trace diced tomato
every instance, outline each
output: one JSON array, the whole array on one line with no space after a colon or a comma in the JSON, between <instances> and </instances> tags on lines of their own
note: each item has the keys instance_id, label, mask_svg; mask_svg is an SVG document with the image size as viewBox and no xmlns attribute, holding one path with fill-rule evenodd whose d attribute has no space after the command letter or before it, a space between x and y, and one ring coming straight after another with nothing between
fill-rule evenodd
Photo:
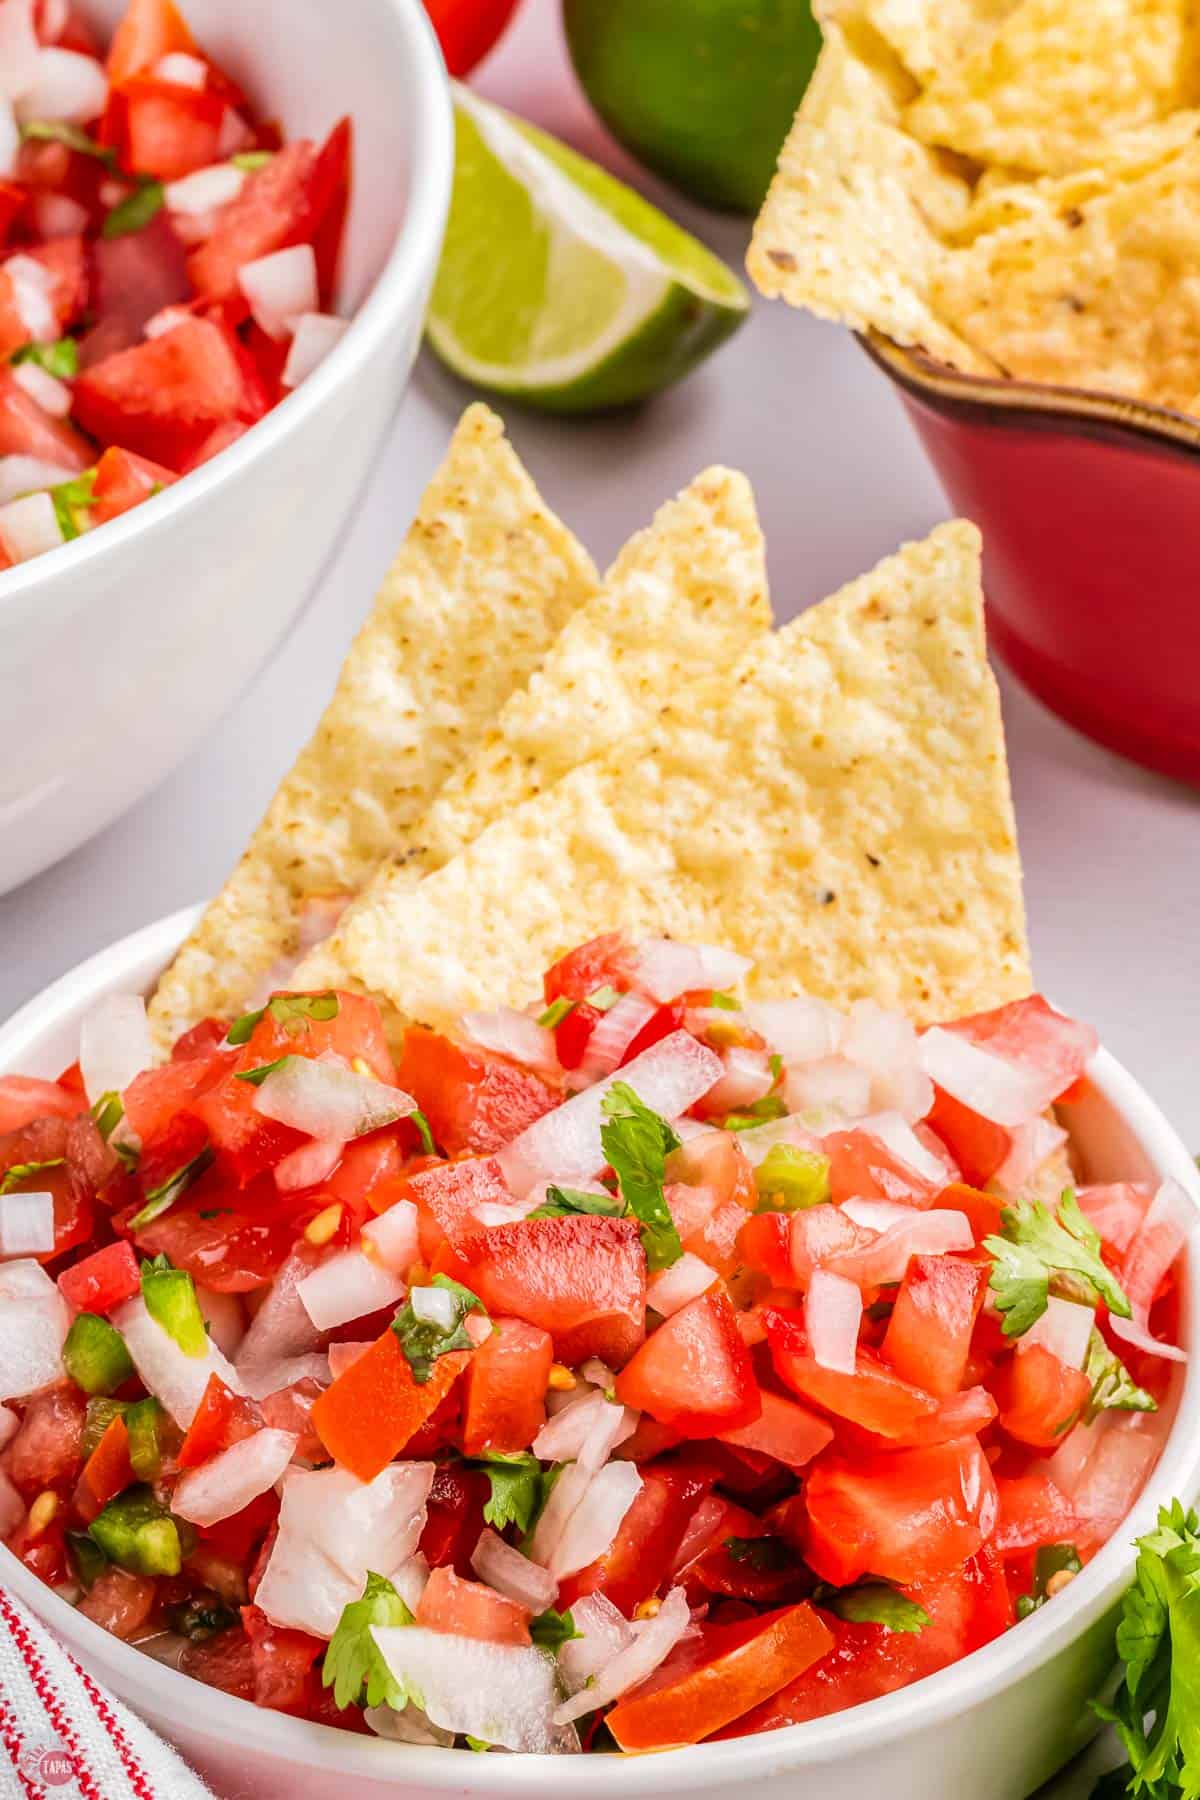
<instances>
[{"instance_id":1,"label":"diced tomato","mask_svg":"<svg viewBox=\"0 0 1200 1800\"><path fill-rule=\"evenodd\" d=\"M0 178L0 249L5 247L11 232L25 206L27 198L25 189L14 181Z\"/></svg>"},{"instance_id":2,"label":"diced tomato","mask_svg":"<svg viewBox=\"0 0 1200 1800\"><path fill-rule=\"evenodd\" d=\"M687 1009L685 1002L681 1000L658 1007L652 1016L630 1042L621 1059L621 1067L632 1061L643 1052L684 1026Z\"/></svg>"},{"instance_id":3,"label":"diced tomato","mask_svg":"<svg viewBox=\"0 0 1200 1800\"><path fill-rule=\"evenodd\" d=\"M1069 1367L1041 1344L1020 1346L997 1375L995 1386L1002 1428L1012 1437L1034 1447L1048 1449L1058 1446L1078 1419L1091 1391L1091 1381L1082 1370Z\"/></svg>"},{"instance_id":4,"label":"diced tomato","mask_svg":"<svg viewBox=\"0 0 1200 1800\"><path fill-rule=\"evenodd\" d=\"M473 1575L470 1558L485 1524L484 1508L490 1498L490 1482L484 1470L451 1463L437 1466L427 1505L427 1520L419 1544L420 1551L432 1568L450 1567L467 1580Z\"/></svg>"},{"instance_id":5,"label":"diced tomato","mask_svg":"<svg viewBox=\"0 0 1200 1800\"><path fill-rule=\"evenodd\" d=\"M121 97L124 103L122 165L136 175L172 182L217 162L226 101L222 95L209 88L195 89L146 74L131 77L123 84Z\"/></svg>"},{"instance_id":6,"label":"diced tomato","mask_svg":"<svg viewBox=\"0 0 1200 1800\"><path fill-rule=\"evenodd\" d=\"M238 271L243 265L282 248L316 240L328 215L337 209L344 188L349 142L344 126L335 127L330 156L324 157L309 140L298 140L283 147L268 164L251 175L240 193L219 211L212 234L189 258L189 275L196 291L213 300L222 300L236 291Z\"/></svg>"},{"instance_id":7,"label":"diced tomato","mask_svg":"<svg viewBox=\"0 0 1200 1800\"><path fill-rule=\"evenodd\" d=\"M406 1163L396 1127L376 1132L348 1144L337 1167L321 1186L321 1195L328 1203L337 1200L360 1222L375 1214L384 1212L399 1199L407 1197L406 1182L403 1172Z\"/></svg>"},{"instance_id":8,"label":"diced tomato","mask_svg":"<svg viewBox=\"0 0 1200 1800\"><path fill-rule=\"evenodd\" d=\"M90 1524L108 1504L133 1483L134 1475L130 1460L128 1436L123 1418L119 1415L112 1418L84 1467L75 1490L74 1505L86 1524Z\"/></svg>"},{"instance_id":9,"label":"diced tomato","mask_svg":"<svg viewBox=\"0 0 1200 1800\"><path fill-rule=\"evenodd\" d=\"M430 1261L445 1239L457 1245L478 1234L482 1226L474 1211L481 1204L502 1204L512 1199L497 1161L492 1157L465 1157L450 1163L440 1163L408 1178L406 1184L407 1195L417 1207L420 1221L420 1241L423 1255Z\"/></svg>"},{"instance_id":10,"label":"diced tomato","mask_svg":"<svg viewBox=\"0 0 1200 1800\"><path fill-rule=\"evenodd\" d=\"M828 1452L810 1469L805 1490L807 1559L821 1578L843 1586L869 1572L900 1583L948 1573L976 1553L991 1534L997 1515L996 1487L991 1469L975 1437L930 1447L903 1449L857 1459Z\"/></svg>"},{"instance_id":11,"label":"diced tomato","mask_svg":"<svg viewBox=\"0 0 1200 1800\"><path fill-rule=\"evenodd\" d=\"M93 447L72 425L45 412L17 381L11 368L0 364L0 456L24 455L55 464L70 473L79 472L88 467L94 457Z\"/></svg>"},{"instance_id":12,"label":"diced tomato","mask_svg":"<svg viewBox=\"0 0 1200 1800\"><path fill-rule=\"evenodd\" d=\"M531 1219L492 1228L443 1253L444 1268L478 1295L490 1314L521 1318L551 1333L557 1357L574 1367L593 1354L614 1367L626 1363L645 1337L645 1260L636 1221L589 1215L577 1216Z\"/></svg>"},{"instance_id":13,"label":"diced tomato","mask_svg":"<svg viewBox=\"0 0 1200 1800\"><path fill-rule=\"evenodd\" d=\"M85 370L114 354L140 343L146 322L169 306L182 306L190 300L185 249L174 229L170 214L165 208L140 230L111 238L97 237L92 246L92 284L88 311L93 322L80 341L80 367Z\"/></svg>"},{"instance_id":14,"label":"diced tomato","mask_svg":"<svg viewBox=\"0 0 1200 1800\"><path fill-rule=\"evenodd\" d=\"M1011 1133L1004 1127L983 1118L935 1085L933 1106L926 1121L955 1158L966 1182L981 1189L996 1173L1006 1159L1012 1144Z\"/></svg>"},{"instance_id":15,"label":"diced tomato","mask_svg":"<svg viewBox=\"0 0 1200 1800\"><path fill-rule=\"evenodd\" d=\"M1105 1246L1117 1257L1122 1257L1136 1235L1148 1208L1152 1192L1146 1184L1123 1182L1087 1186L1077 1189L1076 1196L1081 1211L1098 1232Z\"/></svg>"},{"instance_id":16,"label":"diced tomato","mask_svg":"<svg viewBox=\"0 0 1200 1800\"><path fill-rule=\"evenodd\" d=\"M1002 1206L999 1200L964 1183L954 1183L943 1190L937 1201L937 1207L962 1212L967 1216L977 1246L989 1235L999 1235L1002 1227Z\"/></svg>"},{"instance_id":17,"label":"diced tomato","mask_svg":"<svg viewBox=\"0 0 1200 1800\"><path fill-rule=\"evenodd\" d=\"M55 1083L17 1075L0 1075L0 1137L15 1132L42 1118L53 1116L69 1119L88 1109L86 1098ZM16 1157L18 1161L33 1160L26 1157Z\"/></svg>"},{"instance_id":18,"label":"diced tomato","mask_svg":"<svg viewBox=\"0 0 1200 1800\"><path fill-rule=\"evenodd\" d=\"M266 1116L255 1108L256 1088L230 1074L200 1092L190 1105L190 1115L202 1125L214 1151L221 1174L241 1188L274 1167L283 1157L306 1141L303 1134Z\"/></svg>"},{"instance_id":19,"label":"diced tomato","mask_svg":"<svg viewBox=\"0 0 1200 1800\"><path fill-rule=\"evenodd\" d=\"M765 1388L760 1392L761 1412L759 1419L748 1425L718 1434L724 1443L764 1454L789 1467L801 1468L829 1445L834 1436L833 1427L804 1407Z\"/></svg>"},{"instance_id":20,"label":"diced tomato","mask_svg":"<svg viewBox=\"0 0 1200 1800\"><path fill-rule=\"evenodd\" d=\"M91 508L92 525L104 523L124 513L173 483L178 477L160 465L118 447L111 447L104 452L98 463Z\"/></svg>"},{"instance_id":21,"label":"diced tomato","mask_svg":"<svg viewBox=\"0 0 1200 1800\"><path fill-rule=\"evenodd\" d=\"M208 1133L204 1122L190 1112L182 1111L174 1114L164 1129L144 1142L137 1172L137 1181L144 1199L148 1199L206 1151L208 1144Z\"/></svg>"},{"instance_id":22,"label":"diced tomato","mask_svg":"<svg viewBox=\"0 0 1200 1800\"><path fill-rule=\"evenodd\" d=\"M82 1614L119 1639L128 1641L137 1635L150 1618L157 1596L157 1582L150 1578L133 1574L111 1565L97 1577L90 1590L79 1599L78 1608Z\"/></svg>"},{"instance_id":23,"label":"diced tomato","mask_svg":"<svg viewBox=\"0 0 1200 1800\"><path fill-rule=\"evenodd\" d=\"M241 1627L233 1627L222 1631L210 1638L187 1642L181 1653L179 1666L182 1673L241 1699L253 1701L255 1692L254 1658L250 1642Z\"/></svg>"},{"instance_id":24,"label":"diced tomato","mask_svg":"<svg viewBox=\"0 0 1200 1800\"><path fill-rule=\"evenodd\" d=\"M463 1423L463 1449L468 1456L479 1456L488 1451L515 1452L527 1449L545 1421L545 1390L554 1354L550 1334L519 1319L495 1320L495 1329L476 1351L466 1377Z\"/></svg>"},{"instance_id":25,"label":"diced tomato","mask_svg":"<svg viewBox=\"0 0 1200 1800\"><path fill-rule=\"evenodd\" d=\"M62 335L82 311L87 295L86 261L83 239L77 236L54 239L51 243L21 248L20 255L40 264L50 278L46 297L53 311L58 334ZM26 323L16 284L4 265L0 263L0 358L5 358L31 341L32 333Z\"/></svg>"},{"instance_id":26,"label":"diced tomato","mask_svg":"<svg viewBox=\"0 0 1200 1800\"><path fill-rule=\"evenodd\" d=\"M284 1216L261 1213L257 1202L262 1186L266 1186L273 1201L275 1189L269 1179L232 1196L212 1182L211 1174L189 1188L190 1203L177 1206L137 1231L136 1243L147 1255L165 1254L173 1265L218 1293L249 1293L271 1281L290 1253L296 1236L293 1224ZM229 1205L233 1197L245 1201L241 1208Z\"/></svg>"},{"instance_id":27,"label":"diced tomato","mask_svg":"<svg viewBox=\"0 0 1200 1800\"><path fill-rule=\"evenodd\" d=\"M311 207L314 221L311 239L317 264L319 298L324 307L330 307L334 298L352 178L353 130L350 117L343 117L334 126L319 153L312 184Z\"/></svg>"},{"instance_id":28,"label":"diced tomato","mask_svg":"<svg viewBox=\"0 0 1200 1800\"><path fill-rule=\"evenodd\" d=\"M532 1072L482 1048L461 1046L425 1027L413 1026L406 1031L397 1077L401 1088L413 1095L427 1119L435 1141L448 1156L487 1155L500 1148L559 1103L561 1096Z\"/></svg>"},{"instance_id":29,"label":"diced tomato","mask_svg":"<svg viewBox=\"0 0 1200 1800\"><path fill-rule=\"evenodd\" d=\"M315 1058L333 1054L351 1066L360 1059L373 1077L389 1085L397 1085L396 1070L387 1041L382 1016L375 1000L341 989L337 992L337 1012L329 1019L314 1019L301 1014L278 1019L269 1008L264 1012L241 1051L239 1067L250 1070L288 1055L302 1055Z\"/></svg>"},{"instance_id":30,"label":"diced tomato","mask_svg":"<svg viewBox=\"0 0 1200 1800\"><path fill-rule=\"evenodd\" d=\"M887 1694L953 1663L998 1636L1012 1621L1011 1608L999 1560L986 1548L951 1575L907 1585L905 1594L924 1610L930 1622L920 1632L896 1633L880 1625L842 1622L823 1614L837 1641L825 1656L772 1698L716 1736L725 1738L772 1730L824 1716Z\"/></svg>"},{"instance_id":31,"label":"diced tomato","mask_svg":"<svg viewBox=\"0 0 1200 1800\"><path fill-rule=\"evenodd\" d=\"M140 1277L138 1261L127 1242L118 1242L107 1246L60 1272L57 1278L58 1286L64 1297L75 1310L103 1314L140 1291Z\"/></svg>"},{"instance_id":32,"label":"diced tomato","mask_svg":"<svg viewBox=\"0 0 1200 1800\"><path fill-rule=\"evenodd\" d=\"M899 1438L936 1411L938 1405L932 1395L899 1376L867 1348L860 1348L853 1375L821 1366L810 1353L799 1317L781 1313L768 1317L768 1340L774 1365L780 1378L802 1399L881 1437Z\"/></svg>"},{"instance_id":33,"label":"diced tomato","mask_svg":"<svg viewBox=\"0 0 1200 1800\"><path fill-rule=\"evenodd\" d=\"M6 1461L7 1471L14 1483L25 1493L33 1494L49 1487L63 1493L75 1481L82 1463L82 1439L85 1417L85 1403L78 1389L69 1383L60 1383L33 1398L27 1405L21 1424L9 1447Z\"/></svg>"},{"instance_id":34,"label":"diced tomato","mask_svg":"<svg viewBox=\"0 0 1200 1800\"><path fill-rule=\"evenodd\" d=\"M136 1076L123 1095L125 1115L131 1129L144 1144L165 1135L179 1112L208 1087L214 1084L233 1064L232 1052L218 1053L175 1060L143 1071Z\"/></svg>"},{"instance_id":35,"label":"diced tomato","mask_svg":"<svg viewBox=\"0 0 1200 1800\"><path fill-rule=\"evenodd\" d=\"M210 1376L199 1406L185 1437L177 1458L180 1468L187 1469L199 1466L261 1428L263 1420L256 1403L245 1396L234 1394L215 1373Z\"/></svg>"},{"instance_id":36,"label":"diced tomato","mask_svg":"<svg viewBox=\"0 0 1200 1800\"><path fill-rule=\"evenodd\" d=\"M156 66L164 56L174 53L195 54L195 44L183 18L170 0L131 0L112 40L106 64L110 84L117 88L134 76Z\"/></svg>"},{"instance_id":37,"label":"diced tomato","mask_svg":"<svg viewBox=\"0 0 1200 1800\"><path fill-rule=\"evenodd\" d=\"M561 999L577 1003L555 1029L556 1052L564 1069L576 1069L582 1063L592 1031L602 1015L602 1010L588 1003L588 996L607 986L624 993L630 987L634 955L621 933L608 933L576 948L549 969L543 978L544 997L548 1006Z\"/></svg>"},{"instance_id":38,"label":"diced tomato","mask_svg":"<svg viewBox=\"0 0 1200 1800\"><path fill-rule=\"evenodd\" d=\"M478 1582L460 1578L451 1568L443 1566L432 1571L417 1608L415 1616L416 1624L433 1631L508 1645L529 1645L529 1611Z\"/></svg>"},{"instance_id":39,"label":"diced tomato","mask_svg":"<svg viewBox=\"0 0 1200 1800\"><path fill-rule=\"evenodd\" d=\"M200 1541L206 1552L227 1558L239 1569L245 1565L277 1520L279 1509L279 1498L273 1490L258 1496L235 1514L200 1530Z\"/></svg>"},{"instance_id":40,"label":"diced tomato","mask_svg":"<svg viewBox=\"0 0 1200 1800\"><path fill-rule=\"evenodd\" d=\"M257 1705L279 1711L302 1714L306 1711L312 1692L312 1672L325 1647L319 1640L299 1631L273 1626L256 1606L242 1608L242 1623L250 1644L254 1686L253 1699Z\"/></svg>"},{"instance_id":41,"label":"diced tomato","mask_svg":"<svg viewBox=\"0 0 1200 1800\"><path fill-rule=\"evenodd\" d=\"M883 1343L883 1354L902 1377L936 1396L950 1395L961 1386L967 1362L972 1334L987 1289L988 1271L982 1266L941 1255L913 1257L899 1290Z\"/></svg>"},{"instance_id":42,"label":"diced tomato","mask_svg":"<svg viewBox=\"0 0 1200 1800\"><path fill-rule=\"evenodd\" d=\"M396 1335L389 1327L367 1352L347 1368L313 1405L312 1421L330 1455L362 1480L371 1481L405 1446L444 1398L468 1364L470 1352L455 1351L436 1358L428 1382L418 1385Z\"/></svg>"},{"instance_id":43,"label":"diced tomato","mask_svg":"<svg viewBox=\"0 0 1200 1800\"><path fill-rule=\"evenodd\" d=\"M724 1131L714 1131L693 1138L672 1153L668 1159L666 1180L709 1189L718 1205L733 1202L750 1215L757 1212L758 1196L752 1166L734 1135Z\"/></svg>"},{"instance_id":44,"label":"diced tomato","mask_svg":"<svg viewBox=\"0 0 1200 1800\"><path fill-rule=\"evenodd\" d=\"M997 1477L998 1519L992 1542L998 1552L1007 1555L1044 1544L1073 1541L1079 1522L1071 1502L1048 1474L1028 1473L1017 1477Z\"/></svg>"},{"instance_id":45,"label":"diced tomato","mask_svg":"<svg viewBox=\"0 0 1200 1800\"><path fill-rule=\"evenodd\" d=\"M170 1060L176 1062L207 1058L226 1044L228 1027L226 1021L210 1017L202 1020L181 1035L172 1048Z\"/></svg>"},{"instance_id":46,"label":"diced tomato","mask_svg":"<svg viewBox=\"0 0 1200 1800\"><path fill-rule=\"evenodd\" d=\"M710 1288L663 1322L617 1377L617 1396L624 1404L646 1412L684 1437L705 1437L752 1424L761 1414L761 1401L749 1353L742 1340L727 1292L719 1285Z\"/></svg>"},{"instance_id":47,"label":"diced tomato","mask_svg":"<svg viewBox=\"0 0 1200 1800\"><path fill-rule=\"evenodd\" d=\"M256 379L251 380L245 351L224 327L210 319L190 318L157 337L104 358L83 372L75 384L75 412L81 424L104 444L116 443L176 470L216 426L235 419L253 422L267 409Z\"/></svg>"},{"instance_id":48,"label":"diced tomato","mask_svg":"<svg viewBox=\"0 0 1200 1800\"><path fill-rule=\"evenodd\" d=\"M1055 1098L1061 1098L1077 1083L1099 1046L1098 1033L1090 1026L1056 1012L1041 995L1036 994L992 1010L954 1021L946 1027L995 1055L1039 1069L1056 1080Z\"/></svg>"},{"instance_id":49,"label":"diced tomato","mask_svg":"<svg viewBox=\"0 0 1200 1800\"><path fill-rule=\"evenodd\" d=\"M739 1249L746 1265L763 1273L777 1286L793 1286L795 1281L791 1255L791 1217L785 1213L768 1212L747 1218L739 1234Z\"/></svg>"},{"instance_id":50,"label":"diced tomato","mask_svg":"<svg viewBox=\"0 0 1200 1800\"><path fill-rule=\"evenodd\" d=\"M605 1721L623 1751L645 1751L698 1742L731 1723L792 1682L833 1647L833 1633L810 1606L801 1604L727 1625L702 1626L697 1637L681 1642L649 1680L620 1700Z\"/></svg>"},{"instance_id":51,"label":"diced tomato","mask_svg":"<svg viewBox=\"0 0 1200 1800\"><path fill-rule=\"evenodd\" d=\"M248 423L237 420L230 420L215 427L183 461L180 466L180 474L188 474L208 462L242 438L250 428Z\"/></svg>"},{"instance_id":52,"label":"diced tomato","mask_svg":"<svg viewBox=\"0 0 1200 1800\"><path fill-rule=\"evenodd\" d=\"M830 1160L829 1178L831 1197L836 1205L849 1198L874 1198L925 1205L930 1204L938 1191L938 1185L927 1180L893 1154L878 1138L862 1129L829 1133L821 1139L821 1150Z\"/></svg>"},{"instance_id":53,"label":"diced tomato","mask_svg":"<svg viewBox=\"0 0 1200 1800\"><path fill-rule=\"evenodd\" d=\"M599 1559L560 1584L559 1606L568 1606L589 1593L600 1593L628 1617L638 1605L661 1590L672 1572L680 1544L690 1521L713 1486L714 1470L705 1464L689 1462L686 1458L639 1465L643 1484L626 1514L608 1551Z\"/></svg>"}]
</instances>

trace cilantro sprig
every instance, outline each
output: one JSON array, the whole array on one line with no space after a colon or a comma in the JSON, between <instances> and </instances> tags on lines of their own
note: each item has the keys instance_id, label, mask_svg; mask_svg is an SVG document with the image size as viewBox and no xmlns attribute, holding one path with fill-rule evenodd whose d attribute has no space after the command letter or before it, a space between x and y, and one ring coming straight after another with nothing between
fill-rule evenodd
<instances>
[{"instance_id":1,"label":"cilantro sprig","mask_svg":"<svg viewBox=\"0 0 1200 1800\"><path fill-rule=\"evenodd\" d=\"M1003 1235L985 1238L984 1247L994 1259L990 1285L999 1311L1004 1315L1003 1332L1008 1338L1020 1336L1046 1311L1051 1282L1057 1276L1078 1276L1120 1317L1131 1317L1131 1305L1112 1273L1102 1261L1100 1236L1079 1208L1073 1189L1063 1193L1057 1213L1052 1213L1043 1202L1019 1200L1001 1212Z\"/></svg>"},{"instance_id":2,"label":"cilantro sprig","mask_svg":"<svg viewBox=\"0 0 1200 1800\"><path fill-rule=\"evenodd\" d=\"M522 1535L528 1533L543 1501L544 1479L540 1462L529 1452L510 1453L490 1452L475 1460L488 1476L491 1486L490 1496L482 1511L485 1521L500 1532L513 1523Z\"/></svg>"},{"instance_id":3,"label":"cilantro sprig","mask_svg":"<svg viewBox=\"0 0 1200 1800\"><path fill-rule=\"evenodd\" d=\"M346 1605L324 1656L322 1668L322 1685L333 1688L334 1702L341 1709L355 1704L371 1707L387 1704L399 1712L408 1704L411 1696L390 1670L371 1633L371 1628L413 1625L414 1616L391 1582L374 1573L368 1573L363 1597Z\"/></svg>"},{"instance_id":4,"label":"cilantro sprig","mask_svg":"<svg viewBox=\"0 0 1200 1800\"><path fill-rule=\"evenodd\" d=\"M1158 1411L1158 1404L1151 1394L1137 1385L1126 1367L1107 1343L1099 1331L1093 1328L1083 1369L1092 1384L1091 1394L1084 1408L1084 1420L1091 1423L1101 1411L1112 1410L1148 1412Z\"/></svg>"},{"instance_id":5,"label":"cilantro sprig","mask_svg":"<svg viewBox=\"0 0 1200 1800\"><path fill-rule=\"evenodd\" d=\"M468 1313L476 1310L486 1317L486 1310L481 1300L467 1288L445 1275L439 1274L433 1277L430 1285L448 1292L452 1296L451 1322L449 1326L419 1317L413 1307L412 1293L394 1318L391 1328L396 1335L417 1385L425 1385L432 1378L434 1361L451 1351L473 1348L473 1341L465 1329L464 1321Z\"/></svg>"},{"instance_id":6,"label":"cilantro sprig","mask_svg":"<svg viewBox=\"0 0 1200 1800\"><path fill-rule=\"evenodd\" d=\"M570 1609L560 1612L550 1608L532 1619L529 1626L530 1635L534 1645L554 1655L564 1643L580 1638L582 1634L577 1629Z\"/></svg>"},{"instance_id":7,"label":"cilantro sprig","mask_svg":"<svg viewBox=\"0 0 1200 1800\"><path fill-rule=\"evenodd\" d=\"M671 1126L643 1102L627 1082L617 1081L600 1101L605 1123L601 1126L601 1143L607 1161L616 1174L626 1209L640 1221L642 1242L650 1270L670 1267L682 1254L682 1246L663 1193L666 1156L681 1145Z\"/></svg>"},{"instance_id":8,"label":"cilantro sprig","mask_svg":"<svg viewBox=\"0 0 1200 1800\"><path fill-rule=\"evenodd\" d=\"M1151 1800L1195 1800L1200 1794L1200 1520L1177 1500L1160 1510L1156 1529L1137 1540L1138 1556L1133 1584L1126 1594L1116 1641L1125 1676L1111 1705L1092 1701L1099 1717L1114 1724L1129 1761L1120 1773L1108 1779L1107 1793L1119 1792L1123 1780L1127 1793Z\"/></svg>"}]
</instances>

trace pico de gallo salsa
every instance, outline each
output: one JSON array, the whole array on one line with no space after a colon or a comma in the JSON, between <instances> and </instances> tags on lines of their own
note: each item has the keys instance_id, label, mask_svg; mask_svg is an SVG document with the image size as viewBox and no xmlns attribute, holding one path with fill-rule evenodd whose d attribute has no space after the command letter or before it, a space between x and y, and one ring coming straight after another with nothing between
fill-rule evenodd
<instances>
[{"instance_id":1,"label":"pico de gallo salsa","mask_svg":"<svg viewBox=\"0 0 1200 1800\"><path fill-rule=\"evenodd\" d=\"M132 0L105 51L71 0L0 0L0 571L63 543L143 503L235 442L310 373L347 327L330 310L349 190L351 127L343 118L323 143L285 139L277 123L259 117L237 82L197 45L172 0Z\"/></svg>"},{"instance_id":2,"label":"pico de gallo salsa","mask_svg":"<svg viewBox=\"0 0 1200 1800\"><path fill-rule=\"evenodd\" d=\"M277 993L258 1011L197 1025L156 1063L140 999L111 995L83 1020L79 1061L55 1080L0 1078L0 1530L11 1552L98 1624L218 1689L269 1708L410 1743L530 1752L646 1751L793 1725L893 1691L954 1662L1053 1601L1126 1516L1160 1451L1175 1347L1177 1270L1194 1212L1178 1185L1053 1183L1097 1036L1036 996L923 1031L870 1003L739 1000L745 957L612 933L572 951L548 970L537 1005L465 1014L452 1031L412 1025L394 1059L377 1005L354 992Z\"/></svg>"}]
</instances>

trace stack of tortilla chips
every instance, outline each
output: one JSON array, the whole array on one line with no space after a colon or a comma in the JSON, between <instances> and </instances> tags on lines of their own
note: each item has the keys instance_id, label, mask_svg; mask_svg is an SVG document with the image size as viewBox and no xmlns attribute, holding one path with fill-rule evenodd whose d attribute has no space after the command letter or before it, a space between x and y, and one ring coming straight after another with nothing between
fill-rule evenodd
<instances>
[{"instance_id":1,"label":"stack of tortilla chips","mask_svg":"<svg viewBox=\"0 0 1200 1800\"><path fill-rule=\"evenodd\" d=\"M163 1044L207 1015L229 1019L279 987L352 987L377 996L398 1031L410 1020L449 1024L464 1008L535 1001L542 971L567 947L610 929L724 944L755 959L752 993L810 992L844 1005L866 996L929 1021L995 1005L1030 991L1020 875L997 694L985 657L977 532L967 523L946 524L778 631L772 630L763 543L748 482L724 468L705 471L625 547L602 583L566 528L550 514L488 411L467 411L312 740L281 787L238 867L162 979L150 1010Z\"/></svg>"},{"instance_id":2,"label":"stack of tortilla chips","mask_svg":"<svg viewBox=\"0 0 1200 1800\"><path fill-rule=\"evenodd\" d=\"M1190 0L827 0L822 10L825 45L755 232L748 268L762 292L926 352L965 372L1101 391L1200 415L1200 18Z\"/></svg>"}]
</instances>

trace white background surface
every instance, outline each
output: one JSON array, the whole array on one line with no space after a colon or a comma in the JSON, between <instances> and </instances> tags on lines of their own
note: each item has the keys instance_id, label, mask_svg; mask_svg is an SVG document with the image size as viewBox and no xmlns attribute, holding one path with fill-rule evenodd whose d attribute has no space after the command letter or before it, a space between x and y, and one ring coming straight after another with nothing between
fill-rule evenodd
<instances>
[{"instance_id":1,"label":"white background surface","mask_svg":"<svg viewBox=\"0 0 1200 1800\"><path fill-rule=\"evenodd\" d=\"M844 332L761 303L733 343L685 385L640 413L598 421L552 421L506 408L512 438L546 495L603 565L662 500L708 463L722 461L744 469L754 482L768 542L775 614L787 618L946 515L946 504L886 384ZM292 638L221 728L153 795L90 846L0 902L0 1018L84 957L141 924L217 889L328 697L342 656L401 537L468 394L425 355L356 520ZM1200 929L1200 797L1127 765L1071 732L1001 675L1038 983L1062 1006L1095 1022L1108 1045L1157 1097L1191 1145L1200 1150ZM573 81L557 32L557 0L527 0L517 24L483 72L479 86L629 175L734 263L743 255L748 225L692 210L632 168L593 120Z\"/></svg>"}]
</instances>

